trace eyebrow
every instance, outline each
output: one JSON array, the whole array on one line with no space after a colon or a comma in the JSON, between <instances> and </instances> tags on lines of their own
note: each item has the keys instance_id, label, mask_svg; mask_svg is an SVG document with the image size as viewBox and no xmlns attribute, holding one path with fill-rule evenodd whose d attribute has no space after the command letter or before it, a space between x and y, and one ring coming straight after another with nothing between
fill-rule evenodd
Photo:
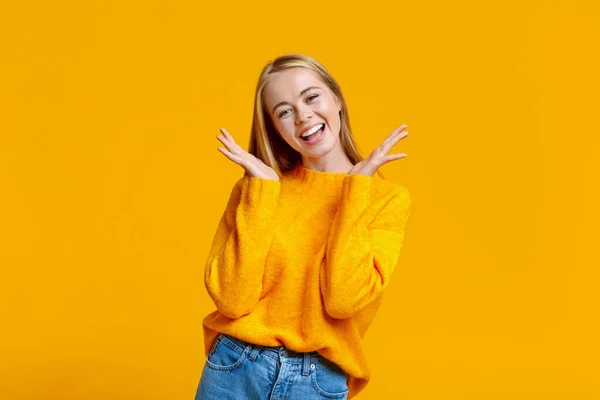
<instances>
[{"instance_id":1,"label":"eyebrow","mask_svg":"<svg viewBox=\"0 0 600 400\"><path fill-rule=\"evenodd\" d=\"M320 87L316 86L310 86L301 91L298 97L301 97L303 94L312 89L321 89ZM273 107L272 112L274 113L277 108L282 105L288 103L284 101L282 101Z\"/></svg>"}]
</instances>

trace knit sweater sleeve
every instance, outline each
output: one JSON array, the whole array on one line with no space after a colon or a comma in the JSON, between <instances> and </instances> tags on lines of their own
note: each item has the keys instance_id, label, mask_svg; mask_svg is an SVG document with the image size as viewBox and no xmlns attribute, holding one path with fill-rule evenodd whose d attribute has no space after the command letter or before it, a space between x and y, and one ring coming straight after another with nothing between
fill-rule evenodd
<instances>
[{"instance_id":1,"label":"knit sweater sleeve","mask_svg":"<svg viewBox=\"0 0 600 400\"><path fill-rule=\"evenodd\" d=\"M339 207L332 222L327 244L325 260L320 273L320 286L326 312L333 318L348 318L375 300L387 287L397 264L403 243L406 225L413 209L410 193L405 187L399 185L390 193L379 199L373 199L373 177L357 174L351 174L344 178ZM375 206L380 207L374 218L366 211Z\"/></svg>"},{"instance_id":2,"label":"knit sweater sleeve","mask_svg":"<svg viewBox=\"0 0 600 400\"><path fill-rule=\"evenodd\" d=\"M262 290L262 282L267 254L272 240L275 211L278 203L280 190L280 181L253 177L245 175L234 185L226 208L220 220L205 266L204 277L206 290L216 306L218 311L230 318L238 318L252 311L258 303Z\"/></svg>"}]
</instances>

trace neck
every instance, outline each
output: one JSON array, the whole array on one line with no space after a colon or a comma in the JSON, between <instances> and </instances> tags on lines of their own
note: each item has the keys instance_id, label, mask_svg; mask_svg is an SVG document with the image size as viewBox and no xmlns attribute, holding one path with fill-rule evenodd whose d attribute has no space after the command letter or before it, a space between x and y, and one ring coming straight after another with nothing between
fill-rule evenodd
<instances>
[{"instance_id":1,"label":"neck","mask_svg":"<svg viewBox=\"0 0 600 400\"><path fill-rule=\"evenodd\" d=\"M347 173L354 166L345 153L340 148L340 151L332 151L324 156L313 158L303 156L301 161L303 166L308 169L320 172L343 173Z\"/></svg>"}]
</instances>

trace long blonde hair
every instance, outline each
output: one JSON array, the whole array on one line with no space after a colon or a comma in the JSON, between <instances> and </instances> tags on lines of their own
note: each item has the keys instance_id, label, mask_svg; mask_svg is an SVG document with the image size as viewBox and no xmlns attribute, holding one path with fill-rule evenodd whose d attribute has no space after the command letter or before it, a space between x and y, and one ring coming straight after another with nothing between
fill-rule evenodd
<instances>
[{"instance_id":1,"label":"long blonde hair","mask_svg":"<svg viewBox=\"0 0 600 400\"><path fill-rule=\"evenodd\" d=\"M301 161L300 153L290 147L277 132L268 113L264 104L264 90L270 74L294 67L302 67L313 71L329 88L341 103L340 118L341 122L340 139L343 150L351 162L355 164L364 159L360 154L352 136L347 106L340 86L330 73L325 69L323 65L313 58L302 54L287 54L278 57L266 65L261 72L256 88L254 103L254 109L249 148L249 153L260 159L267 165L277 172L280 176L291 170L297 162ZM378 169L377 173L383 178L383 174Z\"/></svg>"}]
</instances>

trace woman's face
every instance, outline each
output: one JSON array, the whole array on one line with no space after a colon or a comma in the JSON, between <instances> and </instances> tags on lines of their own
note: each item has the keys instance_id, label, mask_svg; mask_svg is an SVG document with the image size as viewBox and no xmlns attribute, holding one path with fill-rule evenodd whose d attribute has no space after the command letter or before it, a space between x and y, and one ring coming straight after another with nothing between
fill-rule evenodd
<instances>
[{"instance_id":1,"label":"woman's face","mask_svg":"<svg viewBox=\"0 0 600 400\"><path fill-rule=\"evenodd\" d=\"M335 148L340 149L339 136L341 124L339 112L341 108L341 104L327 86L311 70L301 67L295 67L271 74L264 90L264 96L266 111L270 116L274 126L284 140L304 157L313 158L323 156ZM303 139L302 134L308 132L315 127L321 127L315 133Z\"/></svg>"}]
</instances>

